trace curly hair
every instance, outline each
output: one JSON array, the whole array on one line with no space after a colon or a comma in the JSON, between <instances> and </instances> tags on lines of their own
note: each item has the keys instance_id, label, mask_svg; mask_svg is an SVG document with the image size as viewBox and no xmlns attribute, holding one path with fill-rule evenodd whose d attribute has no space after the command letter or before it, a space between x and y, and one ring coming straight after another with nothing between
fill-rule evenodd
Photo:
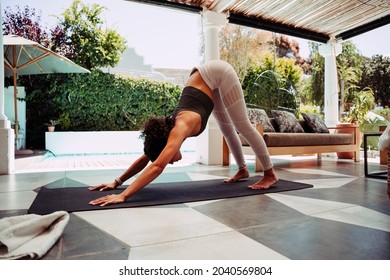
<instances>
[{"instance_id":1,"label":"curly hair","mask_svg":"<svg viewBox=\"0 0 390 280\"><path fill-rule=\"evenodd\" d=\"M144 140L144 152L152 162L156 160L166 145L169 134L173 127L174 121L172 117L153 117L145 122L143 130L142 129L140 138Z\"/></svg>"}]
</instances>

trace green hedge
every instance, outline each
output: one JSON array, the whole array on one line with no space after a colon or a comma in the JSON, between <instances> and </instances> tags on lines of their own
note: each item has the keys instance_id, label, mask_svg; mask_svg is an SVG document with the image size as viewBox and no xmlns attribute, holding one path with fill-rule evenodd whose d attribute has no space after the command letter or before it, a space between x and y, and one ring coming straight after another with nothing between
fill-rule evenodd
<instances>
[{"instance_id":1,"label":"green hedge","mask_svg":"<svg viewBox=\"0 0 390 280\"><path fill-rule=\"evenodd\" d=\"M266 110L269 115L272 109L282 108L297 113L299 105L299 95L297 91L297 87L301 80L302 70L299 66L295 65L295 61L293 59L283 58L275 58L272 54L268 54L262 57L261 63L250 67L242 83L246 102L249 106L260 107Z\"/></svg>"},{"instance_id":2,"label":"green hedge","mask_svg":"<svg viewBox=\"0 0 390 280\"><path fill-rule=\"evenodd\" d=\"M44 133L46 129L45 123L52 119L58 119L61 124L55 130L70 131L106 131L139 130L144 122L151 116L167 116L174 110L181 92L181 87L165 82L157 82L145 79L127 78L95 71L90 74L64 74L32 76L24 80L27 94L27 146L31 148L44 148Z\"/></svg>"},{"instance_id":3,"label":"green hedge","mask_svg":"<svg viewBox=\"0 0 390 280\"><path fill-rule=\"evenodd\" d=\"M243 88L245 96L245 100L248 106L259 107L266 110L267 114L271 114L271 110L276 109L290 110L291 112L296 113L299 105L298 98L295 86L284 76L271 70L265 70L260 67L254 67L249 69L248 73L243 82Z\"/></svg>"}]
</instances>

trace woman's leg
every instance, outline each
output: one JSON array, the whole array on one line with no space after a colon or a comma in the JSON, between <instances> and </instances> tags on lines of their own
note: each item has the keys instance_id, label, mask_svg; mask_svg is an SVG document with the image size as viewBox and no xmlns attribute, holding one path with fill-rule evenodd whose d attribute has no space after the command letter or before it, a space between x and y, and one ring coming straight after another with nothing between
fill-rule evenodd
<instances>
[{"instance_id":1,"label":"woman's leg","mask_svg":"<svg viewBox=\"0 0 390 280\"><path fill-rule=\"evenodd\" d=\"M250 187L255 189L263 189L268 188L278 180L274 172L272 163L265 142L257 130L253 126L248 119L245 101L240 82L234 69L228 64L226 64L225 70L219 85L219 94L228 116L231 122L239 133L246 139L258 159L259 159L264 171L264 178ZM240 143L240 151L235 151L232 149L237 149L235 146L231 147L232 153L236 152L242 154L242 148Z\"/></svg>"},{"instance_id":2,"label":"woman's leg","mask_svg":"<svg viewBox=\"0 0 390 280\"><path fill-rule=\"evenodd\" d=\"M224 181L229 183L238 181L240 179L249 177L249 172L247 168L242 150L241 142L235 129L224 106L219 94L217 90L213 92L214 107L213 114L226 141L228 146L232 153L237 165L239 169L237 173L232 177Z\"/></svg>"}]
</instances>

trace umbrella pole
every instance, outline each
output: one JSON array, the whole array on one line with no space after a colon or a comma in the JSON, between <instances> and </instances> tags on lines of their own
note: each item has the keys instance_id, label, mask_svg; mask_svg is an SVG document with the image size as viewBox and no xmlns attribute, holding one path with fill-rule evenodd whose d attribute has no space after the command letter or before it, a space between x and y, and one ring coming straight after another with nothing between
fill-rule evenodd
<instances>
[{"instance_id":1,"label":"umbrella pole","mask_svg":"<svg viewBox=\"0 0 390 280\"><path fill-rule=\"evenodd\" d=\"M14 72L13 78L14 86L14 111L15 117L14 115L15 125L15 146L17 146L16 144L18 141L18 118L17 101L17 77L15 71Z\"/></svg>"}]
</instances>

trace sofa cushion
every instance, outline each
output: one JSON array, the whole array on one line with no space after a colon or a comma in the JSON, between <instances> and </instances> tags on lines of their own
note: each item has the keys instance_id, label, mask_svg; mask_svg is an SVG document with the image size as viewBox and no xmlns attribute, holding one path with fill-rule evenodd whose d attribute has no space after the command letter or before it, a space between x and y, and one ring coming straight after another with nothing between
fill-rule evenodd
<instances>
[{"instance_id":1,"label":"sofa cushion","mask_svg":"<svg viewBox=\"0 0 390 280\"><path fill-rule=\"evenodd\" d=\"M304 133L304 129L302 127L299 123L296 117L291 113L286 111L276 110L272 110L273 117L274 117L277 124L280 132L289 133Z\"/></svg>"},{"instance_id":2,"label":"sofa cushion","mask_svg":"<svg viewBox=\"0 0 390 280\"><path fill-rule=\"evenodd\" d=\"M275 130L268 117L267 113L263 109L249 108L247 110L248 117L251 123L254 124L262 124L264 129L264 132L275 132Z\"/></svg>"},{"instance_id":3,"label":"sofa cushion","mask_svg":"<svg viewBox=\"0 0 390 280\"><path fill-rule=\"evenodd\" d=\"M263 135L265 143L269 147L273 147L296 146L315 146L328 145L326 146L335 145L348 145L354 143L354 137L352 134L342 133L338 134L316 133L266 133Z\"/></svg>"},{"instance_id":4,"label":"sofa cushion","mask_svg":"<svg viewBox=\"0 0 390 280\"><path fill-rule=\"evenodd\" d=\"M298 119L298 121L302 128L304 129L305 133L312 133L312 132L310 128L304 119Z\"/></svg>"},{"instance_id":5,"label":"sofa cushion","mask_svg":"<svg viewBox=\"0 0 390 280\"><path fill-rule=\"evenodd\" d=\"M354 137L352 134L346 133L329 134L325 133L279 133L264 133L263 137L267 147L277 147L300 146L321 146L325 145L329 146L334 145L349 145L354 143ZM249 146L246 140L241 136L240 137L243 146Z\"/></svg>"},{"instance_id":6,"label":"sofa cushion","mask_svg":"<svg viewBox=\"0 0 390 280\"><path fill-rule=\"evenodd\" d=\"M301 113L309 128L311 132L316 133L329 133L329 130L325 124L322 120L319 115L311 113Z\"/></svg>"}]
</instances>

